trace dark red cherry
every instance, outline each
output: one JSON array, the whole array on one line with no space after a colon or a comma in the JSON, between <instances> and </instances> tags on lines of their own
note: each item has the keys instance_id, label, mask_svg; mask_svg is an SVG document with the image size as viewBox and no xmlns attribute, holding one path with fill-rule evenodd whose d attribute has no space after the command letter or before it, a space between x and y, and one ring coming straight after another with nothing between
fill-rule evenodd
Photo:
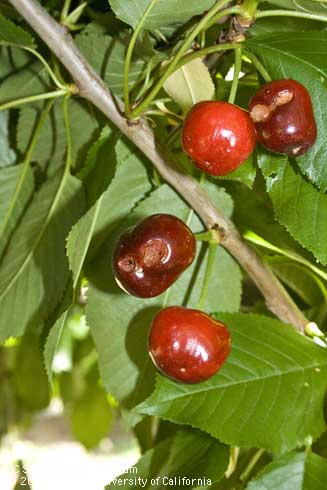
<instances>
[{"instance_id":1,"label":"dark red cherry","mask_svg":"<svg viewBox=\"0 0 327 490\"><path fill-rule=\"evenodd\" d=\"M303 154L314 144L317 134L317 130L313 111L311 98L306 88L297 81L288 79L272 81L263 86L251 100L249 107L250 115L255 125L257 136L261 144L273 152L294 156L299 156Z\"/></svg>"},{"instance_id":2,"label":"dark red cherry","mask_svg":"<svg viewBox=\"0 0 327 490\"><path fill-rule=\"evenodd\" d=\"M175 216L167 214L156 214L146 218L133 227L124 232L119 238L114 250L113 259L113 267L116 280L121 287L132 295L145 298L159 295L174 283L182 272L193 262L195 256L196 242L192 232L185 223Z\"/></svg>"},{"instance_id":3,"label":"dark red cherry","mask_svg":"<svg viewBox=\"0 0 327 490\"><path fill-rule=\"evenodd\" d=\"M214 176L223 176L231 172L241 165L249 156L255 148L256 142L255 130L252 122L247 112L232 104L220 101L205 101L194 105L185 120L182 135L182 141L183 149L195 163L198 168Z\"/></svg>"},{"instance_id":4,"label":"dark red cherry","mask_svg":"<svg viewBox=\"0 0 327 490\"><path fill-rule=\"evenodd\" d=\"M229 331L223 323L215 320L201 311L174 306L162 309L153 319L149 336L149 353L156 367L165 375L175 380L190 384L202 382L213 376L221 367L230 353L231 345L231 339Z\"/></svg>"}]
</instances>

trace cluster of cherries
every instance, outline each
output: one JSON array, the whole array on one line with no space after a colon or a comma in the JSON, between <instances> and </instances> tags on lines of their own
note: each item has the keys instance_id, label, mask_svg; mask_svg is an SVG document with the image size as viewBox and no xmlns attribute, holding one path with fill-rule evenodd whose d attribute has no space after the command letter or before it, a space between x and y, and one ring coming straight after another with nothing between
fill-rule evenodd
<instances>
[{"instance_id":1,"label":"cluster of cherries","mask_svg":"<svg viewBox=\"0 0 327 490\"><path fill-rule=\"evenodd\" d=\"M182 138L183 148L199 168L212 175L223 176L234 170L245 161L254 149L257 138L268 150L293 156L303 155L313 144L317 133L310 96L304 86L293 80L279 80L267 84L250 100L249 113L230 103L218 101L207 101L196 104L189 113L184 124ZM186 224L177 217L167 214L156 214L146 218L120 236L114 249L113 260L114 275L119 285L127 292L135 296L145 298L155 297L167 290L192 263L195 257L196 241L192 232ZM198 310L172 306L160 310L152 321L148 341L149 353L156 367L165 375L175 380L186 383L197 383L207 380L217 372L228 357L231 347L231 337L228 329L223 323Z\"/></svg>"},{"instance_id":2,"label":"cluster of cherries","mask_svg":"<svg viewBox=\"0 0 327 490\"><path fill-rule=\"evenodd\" d=\"M296 80L284 79L265 84L250 101L248 112L230 103L219 101L206 101L196 104L191 110L186 118L183 129L182 142L184 150L201 170L215 176L224 176L237 168L248 158L255 148L257 139L264 147L273 152L295 157L303 155L315 142L317 133L311 98L306 88Z\"/></svg>"}]
</instances>

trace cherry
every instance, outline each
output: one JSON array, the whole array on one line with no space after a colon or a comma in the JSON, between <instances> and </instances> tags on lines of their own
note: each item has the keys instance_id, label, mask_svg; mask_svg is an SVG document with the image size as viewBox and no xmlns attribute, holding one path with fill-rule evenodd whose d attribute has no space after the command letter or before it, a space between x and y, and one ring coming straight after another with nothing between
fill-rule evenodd
<instances>
[{"instance_id":1,"label":"cherry","mask_svg":"<svg viewBox=\"0 0 327 490\"><path fill-rule=\"evenodd\" d=\"M206 380L213 376L221 367L230 353L231 345L231 338L227 327L221 322L215 320L206 314L198 310L174 306L160 310L153 319L149 336L149 353L156 367L165 375L175 380L190 384L198 383Z\"/></svg>"},{"instance_id":2,"label":"cherry","mask_svg":"<svg viewBox=\"0 0 327 490\"><path fill-rule=\"evenodd\" d=\"M275 81L265 84L251 100L249 107L250 115L255 125L257 136L261 144L271 151L292 156L299 156L303 154L312 146L316 139L317 133L316 125L312 105L311 98L306 88L297 81L289 79Z\"/></svg>"},{"instance_id":3,"label":"cherry","mask_svg":"<svg viewBox=\"0 0 327 490\"><path fill-rule=\"evenodd\" d=\"M114 250L113 259L113 267L116 280L121 287L132 295L145 298L159 295L174 283L182 272L193 262L195 256L196 242L192 232L185 223L175 216L167 214L156 214L148 217L123 233L119 238Z\"/></svg>"},{"instance_id":4,"label":"cherry","mask_svg":"<svg viewBox=\"0 0 327 490\"><path fill-rule=\"evenodd\" d=\"M255 148L256 142L255 130L252 122L247 112L232 104L220 101L205 101L195 104L188 114L185 120L182 133L182 144L184 150L195 163L197 167L210 174L216 176L223 176L231 172L241 165L249 156Z\"/></svg>"}]
</instances>

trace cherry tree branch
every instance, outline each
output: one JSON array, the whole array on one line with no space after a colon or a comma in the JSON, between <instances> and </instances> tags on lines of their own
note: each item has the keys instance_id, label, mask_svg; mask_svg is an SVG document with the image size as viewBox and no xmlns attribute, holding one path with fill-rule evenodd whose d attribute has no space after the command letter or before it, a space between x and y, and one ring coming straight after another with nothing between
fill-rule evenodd
<instances>
[{"instance_id":1,"label":"cherry tree branch","mask_svg":"<svg viewBox=\"0 0 327 490\"><path fill-rule=\"evenodd\" d=\"M225 218L214 205L206 193L193 178L181 172L178 168L178 164L156 140L153 132L145 120L141 119L138 124L132 124L125 119L122 113L120 102L114 99L103 81L82 55L65 27L56 22L46 11L43 7L34 0L8 0L48 46L70 73L79 91L80 95L95 105L125 135L146 155L166 181L177 190L195 211L209 229L215 229L222 245L227 249L249 275L263 295L266 301L267 307L281 320L292 325L302 332L308 321L302 313L268 266L260 257L242 238L231 221Z\"/></svg>"}]
</instances>

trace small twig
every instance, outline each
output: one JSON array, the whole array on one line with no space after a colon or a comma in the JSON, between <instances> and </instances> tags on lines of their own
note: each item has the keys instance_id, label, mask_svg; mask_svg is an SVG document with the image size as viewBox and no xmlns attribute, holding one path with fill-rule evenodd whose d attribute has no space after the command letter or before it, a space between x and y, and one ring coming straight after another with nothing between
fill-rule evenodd
<instances>
[{"instance_id":1,"label":"small twig","mask_svg":"<svg viewBox=\"0 0 327 490\"><path fill-rule=\"evenodd\" d=\"M209 229L217 229L221 238L221 244L231 253L253 280L265 298L268 308L283 321L291 324L302 332L308 321L267 265L259 256L242 238L231 221L225 218L214 205L206 193L193 178L178 171L178 164L156 140L153 132L145 120L141 119L137 125L130 125L122 115L114 99L102 80L85 59L75 45L69 33L49 15L41 5L34 0L10 0L17 10L38 34L58 58L70 73L79 89L79 94L91 102L113 122L153 163L161 175L170 185L176 189L195 211Z\"/></svg>"}]
</instances>

